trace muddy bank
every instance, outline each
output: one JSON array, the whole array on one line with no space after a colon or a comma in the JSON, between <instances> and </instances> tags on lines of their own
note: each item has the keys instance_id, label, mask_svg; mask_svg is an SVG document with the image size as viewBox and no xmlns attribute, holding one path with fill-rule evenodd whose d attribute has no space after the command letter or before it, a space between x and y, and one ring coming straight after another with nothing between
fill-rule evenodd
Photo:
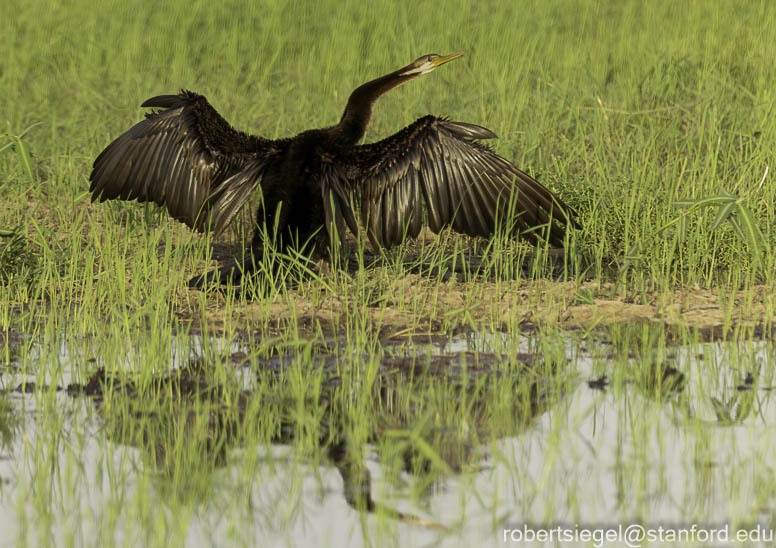
<instances>
[{"instance_id":1,"label":"muddy bank","mask_svg":"<svg viewBox=\"0 0 776 548\"><path fill-rule=\"evenodd\" d=\"M301 333L342 334L356 316L384 339L395 340L410 336L448 333L457 327L481 325L493 330L554 326L564 329L594 330L620 323L648 322L677 329L697 329L704 340L726 339L743 328L752 336L771 337L776 314L773 289L767 286L757 286L744 290L685 288L666 291L618 291L614 284L559 282L549 280L492 282L488 281L462 282L451 280L441 283L424 276L412 274L394 278L384 272L375 271L369 274L376 282L376 289L361 302L352 297L301 288L284 292L271 302L259 301L233 305L226 311L224 294L208 294L205 316L211 328L221 328L226 325L259 326L280 332L295 324ZM185 303L199 302L196 294L184 295L176 314L183 320L198 318L202 308L189 308Z\"/></svg>"}]
</instances>

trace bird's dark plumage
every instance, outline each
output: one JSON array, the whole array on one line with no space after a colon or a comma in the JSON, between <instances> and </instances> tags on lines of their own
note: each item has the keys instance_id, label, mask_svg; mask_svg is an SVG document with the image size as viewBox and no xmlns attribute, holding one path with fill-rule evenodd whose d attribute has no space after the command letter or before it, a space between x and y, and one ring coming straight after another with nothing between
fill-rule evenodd
<instances>
[{"instance_id":1,"label":"bird's dark plumage","mask_svg":"<svg viewBox=\"0 0 776 548\"><path fill-rule=\"evenodd\" d=\"M179 95L163 95L148 100L141 106L164 108L162 112L147 114L145 119L117 138L95 160L91 178L92 199L103 201L116 198L125 200L152 201L167 208L171 216L203 232L209 225L217 232L223 230L239 211L259 184L265 169L283 149L277 142L246 135L231 128L202 96L183 90Z\"/></svg>"},{"instance_id":2,"label":"bird's dark plumage","mask_svg":"<svg viewBox=\"0 0 776 548\"><path fill-rule=\"evenodd\" d=\"M459 53L448 56L428 55L399 70L360 86L352 93L340 123L328 128L306 131L291 139L269 140L235 131L202 96L185 90L177 95L161 95L148 100L141 106L159 108L112 142L95 160L90 189L93 200L123 199L154 202L167 208L171 216L198 230L222 231L259 187L263 197L257 223L277 228L282 246L297 238L301 244L312 237L316 247L329 245L330 237L343 238L345 224L357 235L362 223L373 246L389 247L400 243L405 236L416 237L426 222L435 233L448 226L459 232L475 236L491 236L498 223L510 223L512 233L537 242L545 236L551 245L562 246L566 228L574 223L571 210L542 185L476 140L496 138L490 130L476 125L427 116L382 141L359 146L376 99L385 92L458 57ZM261 231L257 230L253 247L261 246Z\"/></svg>"},{"instance_id":3,"label":"bird's dark plumage","mask_svg":"<svg viewBox=\"0 0 776 548\"><path fill-rule=\"evenodd\" d=\"M405 235L415 238L423 226L423 208L426 204L428 225L434 233L449 225L459 233L486 237L494 233L497 218L504 222L509 221L510 205L513 210L516 229L535 241L538 234L524 231L548 224L550 243L562 245L564 232L559 223L564 221L562 204L543 186L486 147L470 139L494 139L494 134L484 127L426 116L398 133L379 142L346 149L324 169L324 178L345 205L353 197L373 244L390 247L401 242ZM550 224L550 212L555 212L557 219Z\"/></svg>"}]
</instances>

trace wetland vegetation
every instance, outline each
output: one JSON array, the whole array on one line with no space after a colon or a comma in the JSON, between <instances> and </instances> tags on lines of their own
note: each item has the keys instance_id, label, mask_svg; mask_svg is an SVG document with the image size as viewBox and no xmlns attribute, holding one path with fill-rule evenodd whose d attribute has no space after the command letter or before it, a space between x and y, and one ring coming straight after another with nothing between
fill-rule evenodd
<instances>
[{"instance_id":1,"label":"wetland vegetation","mask_svg":"<svg viewBox=\"0 0 776 548\"><path fill-rule=\"evenodd\" d=\"M449 4L232 2L104 3L8 1L0 9L0 32L7 44L0 66L0 544L81 546L286 545L503 545L503 531L525 524L729 524L733 528L771 527L776 511L773 426L776 198L773 169L776 154L776 8L770 2L458 2ZM465 50L467 55L434 74L381 98L365 140L392 133L426 113L490 127L499 137L493 148L573 206L581 225L564 250L534 248L499 235L489 240L431 233L382 254L354 240L346 261L316 264L266 248L258 274L241 285L192 291L186 281L231 259L253 231L249 213L218 237L194 234L154 205L90 202L88 178L94 158L111 140L143 116L142 100L186 87L201 92L235 127L272 139L336 122L354 86L427 53Z\"/></svg>"}]
</instances>

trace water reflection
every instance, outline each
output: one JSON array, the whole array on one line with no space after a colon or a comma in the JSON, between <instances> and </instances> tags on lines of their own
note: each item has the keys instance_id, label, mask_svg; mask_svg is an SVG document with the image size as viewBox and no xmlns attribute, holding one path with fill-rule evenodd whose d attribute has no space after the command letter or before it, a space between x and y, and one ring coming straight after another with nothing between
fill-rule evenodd
<instances>
[{"instance_id":1,"label":"water reflection","mask_svg":"<svg viewBox=\"0 0 776 548\"><path fill-rule=\"evenodd\" d=\"M242 377L234 375L218 383L214 378L215 367L205 359L196 359L170 373L144 378L99 369L85 383L68 385L68 394L90 396L104 419L106 433L112 441L141 448L147 465L176 482L184 477L212 475L214 468L227 464L229 450L255 442L251 435L267 417L277 422L268 440L274 444L292 445L300 438L313 440L342 477L344 500L359 511L374 511L406 521L436 525L430 521L377 503L372 494L370 473L366 465L368 447L376 448L380 461L419 478L429 486L446 476L473 467L483 459L482 444L521 432L570 388L557 380L556 369L562 365L539 354L521 353L510 358L494 353L459 352L423 353L415 356L384 354L375 369L368 391L353 391L351 382L363 372L353 369L369 357L348 355L340 348L328 346L323 352L305 355L305 371L313 380L309 392L292 387L288 378L300 356L289 354L249 361L245 352L232 352L231 361L244 363ZM256 375L254 381L245 383L245 369Z\"/></svg>"},{"instance_id":2,"label":"water reflection","mask_svg":"<svg viewBox=\"0 0 776 548\"><path fill-rule=\"evenodd\" d=\"M684 346L576 341L573 334L553 337L496 335L469 334L449 340L393 340L376 354L361 353L336 341L258 355L247 340L231 343L182 338L181 348L171 350L170 365L153 375L97 369L75 383L62 374L57 405L68 410L67 401L85 403L97 412L98 432L113 443L78 452L83 457L130 447L140 475L152 477L162 505L174 500L188 504L212 503L191 523L188 539L209 534L207 523L219 514L225 484L251 484L258 471L241 467L248 454L273 463L251 489L245 526L301 543L325 544L320 531L330 531L333 540L367 514L388 517L401 527L397 543L438 541L468 546L515 524L711 521L720 523L764 519L776 512L776 478L766 464L776 458L771 426L776 415L773 398L776 353L772 342L689 344ZM13 517L14 490L23 483L27 445L16 440L0 462L0 478L17 478L0 493L0 505ZM1 396L21 417L32 416L38 392L57 389L39 382L32 395L21 393L22 380L16 377ZM271 518L278 505L298 499L297 509ZM37 422L25 420L24 435L36 437ZM454 533L434 530L443 524Z\"/></svg>"}]
</instances>

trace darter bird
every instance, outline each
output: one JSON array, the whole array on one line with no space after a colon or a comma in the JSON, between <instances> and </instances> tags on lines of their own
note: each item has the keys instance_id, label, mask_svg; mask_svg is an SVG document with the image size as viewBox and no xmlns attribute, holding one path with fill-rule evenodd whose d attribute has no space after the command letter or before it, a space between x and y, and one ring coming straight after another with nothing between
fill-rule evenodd
<instances>
[{"instance_id":1,"label":"darter bird","mask_svg":"<svg viewBox=\"0 0 776 548\"><path fill-rule=\"evenodd\" d=\"M196 230L222 233L258 188L262 195L248 258L194 280L194 286L216 279L235 281L255 267L253 258L270 236L281 251L294 241L318 256L344 242L345 226L357 237L363 229L372 246L388 248L400 243L406 237L416 238L425 224L435 233L446 227L468 235L486 237L494 233L498 220L511 234L535 243L546 239L551 246L562 246L567 229L576 225L571 209L541 184L478 141L497 137L485 127L427 115L382 141L359 145L369 122L375 101L386 92L428 73L465 53L458 52L448 55L426 54L405 67L361 85L352 92L339 123L330 127L305 131L293 137L271 140L246 134L231 127L201 95L185 90L176 95L160 95L147 100L141 106L157 109L109 144L94 162L90 188L93 202L113 199L147 201L166 207L170 215Z\"/></svg>"}]
</instances>

